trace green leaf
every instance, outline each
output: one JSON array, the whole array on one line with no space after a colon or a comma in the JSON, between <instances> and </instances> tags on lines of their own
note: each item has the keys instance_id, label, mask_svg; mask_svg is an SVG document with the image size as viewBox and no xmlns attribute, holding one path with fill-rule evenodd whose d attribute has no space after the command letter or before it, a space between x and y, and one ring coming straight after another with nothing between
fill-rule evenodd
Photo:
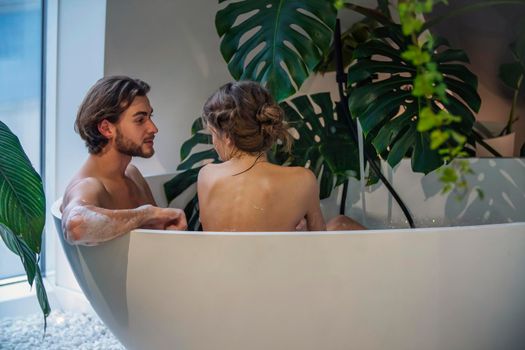
<instances>
[{"instance_id":1,"label":"green leaf","mask_svg":"<svg viewBox=\"0 0 525 350\"><path fill-rule=\"evenodd\" d=\"M442 125L437 123L437 119L433 112L430 108L427 107L422 109L419 116L419 120L417 125L417 129L419 132L423 132L428 131L436 127L441 126Z\"/></svg>"},{"instance_id":2,"label":"green leaf","mask_svg":"<svg viewBox=\"0 0 525 350\"><path fill-rule=\"evenodd\" d=\"M388 6L388 1L384 0L378 0L378 9L376 10L368 8L349 2L345 3L344 6L348 9L356 12L364 16L384 25L388 25L393 24L389 11Z\"/></svg>"},{"instance_id":3,"label":"green leaf","mask_svg":"<svg viewBox=\"0 0 525 350\"><path fill-rule=\"evenodd\" d=\"M446 167L442 169L440 180L444 182L449 182L453 183L457 181L458 180L458 176L456 172L453 168L449 167Z\"/></svg>"},{"instance_id":4,"label":"green leaf","mask_svg":"<svg viewBox=\"0 0 525 350\"><path fill-rule=\"evenodd\" d=\"M464 50L456 49L448 49L446 50L438 53L434 55L433 54L433 59L436 63L441 64L451 62L461 62L468 63L470 62L467 55Z\"/></svg>"},{"instance_id":5,"label":"green leaf","mask_svg":"<svg viewBox=\"0 0 525 350\"><path fill-rule=\"evenodd\" d=\"M411 125L407 131L403 132L401 137L399 139L394 145L389 154L387 158L387 162L393 167L398 164L405 155L410 148L414 145L416 137L416 125Z\"/></svg>"},{"instance_id":6,"label":"green leaf","mask_svg":"<svg viewBox=\"0 0 525 350\"><path fill-rule=\"evenodd\" d=\"M377 80L371 83L367 83L351 91L349 98L349 107L352 115L359 117L365 114L370 115L373 111L378 109L376 104L386 104L383 99L386 95L400 102L405 99L398 96L409 97L411 96L410 90L406 89L411 87L412 79L395 75L389 78L381 80ZM395 105L391 105L389 109L390 110L395 106L400 106L402 103L398 103ZM380 118L374 115L370 116L374 118Z\"/></svg>"},{"instance_id":7,"label":"green leaf","mask_svg":"<svg viewBox=\"0 0 525 350\"><path fill-rule=\"evenodd\" d=\"M191 138L186 141L185 141L181 147L180 154L181 160L183 160L187 158L191 152L194 147L198 144L210 144L211 146L212 142L211 135L202 133L195 133Z\"/></svg>"},{"instance_id":8,"label":"green leaf","mask_svg":"<svg viewBox=\"0 0 525 350\"><path fill-rule=\"evenodd\" d=\"M209 161L205 163L218 161L218 156L214 148L208 150L196 153L195 153L190 156L183 162L178 165L177 170L187 170L193 168L196 164L203 165L203 161Z\"/></svg>"},{"instance_id":9,"label":"green leaf","mask_svg":"<svg viewBox=\"0 0 525 350\"><path fill-rule=\"evenodd\" d=\"M474 74L464 66L459 64L443 64L439 66L439 71L445 75L453 76L459 79L472 87L476 89L478 85L478 81L476 75Z\"/></svg>"},{"instance_id":10,"label":"green leaf","mask_svg":"<svg viewBox=\"0 0 525 350\"><path fill-rule=\"evenodd\" d=\"M347 70L348 67L353 60L353 54L355 49L365 42L371 39L373 29L378 25L372 19L364 17L361 21L355 23L347 30L341 34L342 61L344 69ZM315 68L315 72L319 72L323 73L336 71L335 46L333 41L329 52Z\"/></svg>"},{"instance_id":11,"label":"green leaf","mask_svg":"<svg viewBox=\"0 0 525 350\"><path fill-rule=\"evenodd\" d=\"M198 176L199 171L203 166L195 168L189 169L184 172L178 174L173 178L164 184L164 189L168 203L169 203L183 192L192 185L197 182Z\"/></svg>"},{"instance_id":12,"label":"green leaf","mask_svg":"<svg viewBox=\"0 0 525 350\"><path fill-rule=\"evenodd\" d=\"M187 219L188 230L195 231L199 231L200 225L199 217L198 198L198 194L195 194L193 198L188 202L184 209L185 214Z\"/></svg>"},{"instance_id":13,"label":"green leaf","mask_svg":"<svg viewBox=\"0 0 525 350\"><path fill-rule=\"evenodd\" d=\"M500 65L498 73L499 78L509 87L515 90L519 88L520 77L525 74L524 68L522 66L520 62L515 62L513 63L508 63Z\"/></svg>"},{"instance_id":14,"label":"green leaf","mask_svg":"<svg viewBox=\"0 0 525 350\"><path fill-rule=\"evenodd\" d=\"M472 87L471 85L463 83L455 79L452 79L445 76L444 81L447 86L447 88L455 94L459 96L462 100L466 102L467 104L473 111L478 112L480 108L481 104L481 99L479 95L476 90L476 87Z\"/></svg>"},{"instance_id":15,"label":"green leaf","mask_svg":"<svg viewBox=\"0 0 525 350\"><path fill-rule=\"evenodd\" d=\"M32 286L34 281L36 280L36 285L37 297L44 316L44 333L47 325L46 320L51 311L38 263L37 255L23 240L10 230L7 226L0 222L0 235L8 248L14 253L20 257L27 275L28 283Z\"/></svg>"},{"instance_id":16,"label":"green leaf","mask_svg":"<svg viewBox=\"0 0 525 350\"><path fill-rule=\"evenodd\" d=\"M198 173L205 163L213 162L215 163L220 162L218 154L212 146L212 142L211 135L202 131L205 129L201 118L197 118L192 125L191 131L192 137L184 142L181 148L181 158L183 161L178 165L177 170L185 170L164 184L164 192L169 203L197 182L198 177ZM200 227L198 205L198 197L194 196L186 205L185 211L188 222L188 229L196 230ZM202 146L209 148L192 154L192 153L197 146L202 147Z\"/></svg>"},{"instance_id":17,"label":"green leaf","mask_svg":"<svg viewBox=\"0 0 525 350\"><path fill-rule=\"evenodd\" d=\"M36 279L35 277L36 285L36 291L37 297L39 304L44 316L44 334L47 327L47 318L50 314L51 310L46 291L44 285L40 269L37 262L36 267Z\"/></svg>"},{"instance_id":18,"label":"green leaf","mask_svg":"<svg viewBox=\"0 0 525 350\"><path fill-rule=\"evenodd\" d=\"M325 167L324 166L323 171L321 176L320 187L320 199L324 199L329 197L334 186L334 177L332 173Z\"/></svg>"},{"instance_id":19,"label":"green leaf","mask_svg":"<svg viewBox=\"0 0 525 350\"><path fill-rule=\"evenodd\" d=\"M444 163L437 151L430 149L430 137L428 133L424 132L425 133L417 133L416 140L414 151L412 157L412 169L416 172L420 172L426 174L440 167Z\"/></svg>"},{"instance_id":20,"label":"green leaf","mask_svg":"<svg viewBox=\"0 0 525 350\"><path fill-rule=\"evenodd\" d=\"M377 151L380 154L386 151L388 146L392 144L403 130L407 128L407 126L415 122L411 120L417 113L417 104L410 104L406 110L400 115L393 119L388 121L380 130L377 135L373 140L373 144Z\"/></svg>"},{"instance_id":21,"label":"green leaf","mask_svg":"<svg viewBox=\"0 0 525 350\"><path fill-rule=\"evenodd\" d=\"M404 71L415 75L416 71L414 67L405 65L401 62L392 62L370 61L359 61L352 65L353 66L348 79L348 83L351 84L355 82L362 81L371 78L375 75L379 73L388 73L393 74L401 72L399 71Z\"/></svg>"},{"instance_id":22,"label":"green leaf","mask_svg":"<svg viewBox=\"0 0 525 350\"><path fill-rule=\"evenodd\" d=\"M419 118L419 111L423 106L413 94L416 67L409 61L401 58L402 54L411 44L411 39L402 35L399 28L395 26L376 28L376 38L362 45L354 51L355 62L351 66L348 73L349 107L353 116L359 118L367 138L373 134L372 143L378 153L394 167L404 156L412 156L412 170L427 173L442 165L438 153L430 149L431 139L427 132L419 133L415 128ZM447 89L442 89L444 99L431 95L431 110L437 115L442 110L461 117L461 122L448 125L452 130L466 136L470 135L474 119L473 111L478 111L480 106L480 98L477 92L477 77L460 62L468 62L468 58L463 51L448 48L446 40L438 38L433 41L434 47L441 47L440 52L432 55L432 64L426 64L430 80L436 79L439 72L443 73L443 81L448 84ZM436 91L441 87L435 87Z\"/></svg>"},{"instance_id":23,"label":"green leaf","mask_svg":"<svg viewBox=\"0 0 525 350\"><path fill-rule=\"evenodd\" d=\"M358 47L354 51L354 58L357 59L365 58L369 58L373 55L383 56L384 57L389 58L393 61L402 62L401 52L387 43L383 41L376 39L377 40L372 40ZM348 83L353 83L350 79ZM351 75L349 71L349 76Z\"/></svg>"},{"instance_id":24,"label":"green leaf","mask_svg":"<svg viewBox=\"0 0 525 350\"><path fill-rule=\"evenodd\" d=\"M34 280L35 275L36 263L36 254L30 248L24 249L28 246L21 239L6 226L0 222L0 234L4 242L10 251L19 256L25 269L29 285L32 285Z\"/></svg>"},{"instance_id":25,"label":"green leaf","mask_svg":"<svg viewBox=\"0 0 525 350\"><path fill-rule=\"evenodd\" d=\"M309 96L303 95L281 104L289 123L297 132L299 136L294 142L292 148L292 156L288 163L293 166L308 166L321 181L321 197L328 196L336 183L340 183L342 177L346 178L350 176L359 177L359 168L358 147L350 136L350 129L337 113L329 93L320 93ZM320 111L316 113L316 105Z\"/></svg>"},{"instance_id":26,"label":"green leaf","mask_svg":"<svg viewBox=\"0 0 525 350\"><path fill-rule=\"evenodd\" d=\"M40 253L41 237L45 220L45 198L41 178L32 166L24 152L17 137L13 134L5 124L0 121L0 222L6 225L10 230L23 239L34 253Z\"/></svg>"},{"instance_id":27,"label":"green leaf","mask_svg":"<svg viewBox=\"0 0 525 350\"><path fill-rule=\"evenodd\" d=\"M295 93L323 58L328 54L337 12L332 0L261 0L257 1L243 0L239 1L227 0L220 0L228 5L216 13L215 23L218 34L222 38L220 47L221 53L228 64L229 71L235 80L251 80L263 83L273 94L277 101L281 101Z\"/></svg>"}]
</instances>

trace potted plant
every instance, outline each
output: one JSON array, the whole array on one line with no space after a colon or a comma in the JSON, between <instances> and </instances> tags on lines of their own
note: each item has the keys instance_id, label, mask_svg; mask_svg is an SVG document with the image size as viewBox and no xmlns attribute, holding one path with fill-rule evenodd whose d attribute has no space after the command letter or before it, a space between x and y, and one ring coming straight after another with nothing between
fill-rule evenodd
<instances>
[{"instance_id":1,"label":"potted plant","mask_svg":"<svg viewBox=\"0 0 525 350\"><path fill-rule=\"evenodd\" d=\"M216 13L216 28L221 40L221 52L234 79L245 79L259 81L268 87L285 110L294 130L295 142L291 157L286 157L277 147L269 158L276 162L310 167L320 180L321 198L328 196L334 187L344 183L349 176L359 177L357 144L350 132L358 119L363 127L365 139L365 149L372 150L368 164L371 168L381 157L394 167L404 156L411 157L413 170L426 173L435 170L459 155L473 154L474 140L472 129L474 114L479 109L480 99L476 91L477 79L464 65L469 61L463 51L450 48L445 40L440 39L424 42L424 23L409 34L403 34L401 26L390 12L387 0L378 0L376 8L366 8L349 2L308 0L304 1L282 0L240 1L220 0L225 6ZM333 101L328 92L309 95L294 95L307 77L333 68L329 58L334 56L333 34L338 11L356 11L365 15L365 19L343 32L343 62L351 65L345 90L352 115L348 118L341 113L346 102ZM208 161L219 161L211 146L211 141L198 119L192 126L192 136L181 148L181 163L178 169L185 171L164 185L168 200L173 199L196 181L199 169ZM414 82L418 75L426 76L413 59L403 54L418 43L420 50L430 52L434 77L446 73L438 83L447 83L449 91L440 86L440 96L431 90L430 95L413 96ZM198 207L196 196L185 208L190 228L198 227ZM430 120L434 124L418 130L421 99L428 101ZM443 178L448 184L465 182L455 173L444 173ZM418 20L418 13L412 12L404 21L413 24ZM209 145L206 151L191 153L197 144ZM372 172L368 182L378 181ZM434 116L439 116L440 124L436 124Z\"/></svg>"},{"instance_id":2,"label":"potted plant","mask_svg":"<svg viewBox=\"0 0 525 350\"><path fill-rule=\"evenodd\" d=\"M37 297L44 316L44 331L46 324L46 319L50 312L50 308L39 265L39 261L41 250L42 236L45 220L45 198L41 178L32 166L23 149L18 139L4 123L0 121L0 235L9 250L19 256L26 272L28 282L31 286L35 283Z\"/></svg>"},{"instance_id":3,"label":"potted plant","mask_svg":"<svg viewBox=\"0 0 525 350\"><path fill-rule=\"evenodd\" d=\"M512 157L514 155L515 135L513 128L514 124L520 117L516 114L518 98L522 90L525 71L525 27L515 42L512 42L509 46L513 58L513 62L504 63L499 66L498 75L499 79L512 91L512 100L509 113L505 125L501 130L494 133L484 128L482 124L478 126L484 133L486 143L496 150L499 155ZM487 151L484 146L477 146L477 152L478 156L492 156L494 152Z\"/></svg>"}]
</instances>

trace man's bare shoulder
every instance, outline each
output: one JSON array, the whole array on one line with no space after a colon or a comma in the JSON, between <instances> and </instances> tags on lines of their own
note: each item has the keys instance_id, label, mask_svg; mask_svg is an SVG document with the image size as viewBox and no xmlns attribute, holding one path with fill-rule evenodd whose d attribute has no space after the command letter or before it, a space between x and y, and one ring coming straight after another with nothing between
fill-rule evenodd
<instances>
[{"instance_id":1,"label":"man's bare shoulder","mask_svg":"<svg viewBox=\"0 0 525 350\"><path fill-rule=\"evenodd\" d=\"M72 202L83 202L91 204L96 204L109 195L101 179L94 177L81 177L73 179L66 189L64 195L61 209L62 209Z\"/></svg>"},{"instance_id":2,"label":"man's bare shoulder","mask_svg":"<svg viewBox=\"0 0 525 350\"><path fill-rule=\"evenodd\" d=\"M90 177L85 177L73 179L66 189L66 193L73 191L83 191L87 190L92 191L101 191L106 189L102 180L96 177L88 176Z\"/></svg>"}]
</instances>

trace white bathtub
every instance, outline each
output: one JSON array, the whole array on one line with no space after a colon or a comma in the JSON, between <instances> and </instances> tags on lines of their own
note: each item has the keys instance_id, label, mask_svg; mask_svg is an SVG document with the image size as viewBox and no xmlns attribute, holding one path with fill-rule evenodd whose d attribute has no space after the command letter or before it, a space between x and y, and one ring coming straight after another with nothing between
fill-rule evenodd
<instances>
[{"instance_id":1,"label":"white bathtub","mask_svg":"<svg viewBox=\"0 0 525 350\"><path fill-rule=\"evenodd\" d=\"M525 342L525 222L441 228L379 230L325 233L207 233L136 230L127 235L95 247L70 246L61 238L64 249L79 284L98 315L128 349L316 349L388 349L393 350L424 349L471 350L494 349L522 349ZM149 179L157 195L166 176ZM60 216L55 205L54 213L57 224ZM522 192L524 182L517 182Z\"/></svg>"}]
</instances>

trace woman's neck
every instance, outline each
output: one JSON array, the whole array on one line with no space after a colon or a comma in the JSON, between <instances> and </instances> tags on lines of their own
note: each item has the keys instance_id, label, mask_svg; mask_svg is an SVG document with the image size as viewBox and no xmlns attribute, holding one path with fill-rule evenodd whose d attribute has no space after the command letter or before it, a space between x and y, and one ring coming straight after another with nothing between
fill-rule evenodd
<instances>
[{"instance_id":1,"label":"woman's neck","mask_svg":"<svg viewBox=\"0 0 525 350\"><path fill-rule=\"evenodd\" d=\"M252 154L243 152L243 153L237 155L231 158L228 162L236 167L243 168L243 170L232 175L232 176L236 176L244 173L250 170L258 163L267 162L267 158L265 152L261 152L257 154Z\"/></svg>"},{"instance_id":2,"label":"woman's neck","mask_svg":"<svg viewBox=\"0 0 525 350\"><path fill-rule=\"evenodd\" d=\"M254 153L240 152L240 151L236 153L227 161L229 161L233 163L244 163L244 162L248 163L251 161L267 161L267 157L265 152Z\"/></svg>"}]
</instances>

